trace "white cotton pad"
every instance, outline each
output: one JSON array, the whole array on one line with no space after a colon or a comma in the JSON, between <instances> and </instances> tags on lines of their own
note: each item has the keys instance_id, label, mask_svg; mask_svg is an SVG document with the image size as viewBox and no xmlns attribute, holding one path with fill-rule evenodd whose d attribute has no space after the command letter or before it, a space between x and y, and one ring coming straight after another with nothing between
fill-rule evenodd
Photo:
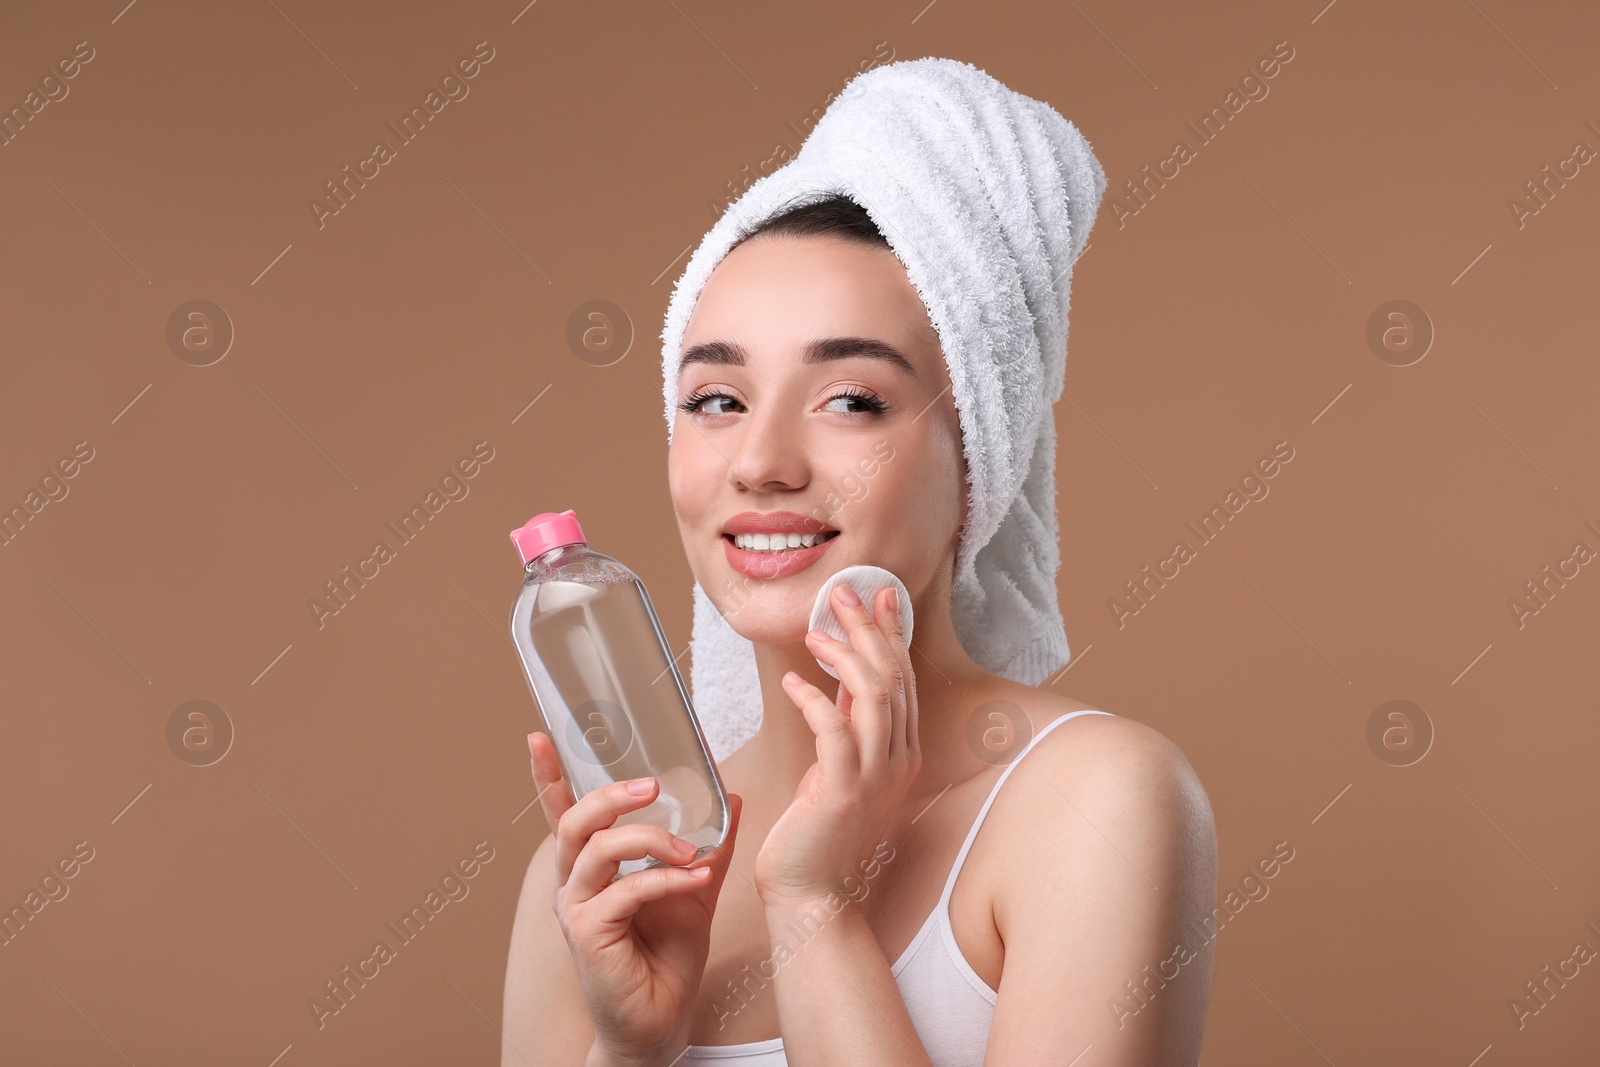
<instances>
[{"instance_id":1,"label":"white cotton pad","mask_svg":"<svg viewBox=\"0 0 1600 1067\"><path fill-rule=\"evenodd\" d=\"M870 608L881 589L892 587L897 590L899 611L905 641L909 647L913 630L913 611L908 591L902 582L891 571L871 565L856 565L842 569L828 578L819 590L810 619L810 629L822 630L834 638L849 643L849 638L832 608L831 595L834 587L846 582L860 597L863 603ZM839 678L833 667L819 659L819 664L832 677Z\"/></svg>"}]
</instances>

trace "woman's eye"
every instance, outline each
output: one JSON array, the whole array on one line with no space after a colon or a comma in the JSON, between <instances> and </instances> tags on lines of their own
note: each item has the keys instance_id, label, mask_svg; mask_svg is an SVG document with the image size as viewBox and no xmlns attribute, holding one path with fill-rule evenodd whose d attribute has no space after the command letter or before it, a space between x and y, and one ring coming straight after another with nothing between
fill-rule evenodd
<instances>
[{"instance_id":1,"label":"woman's eye","mask_svg":"<svg viewBox=\"0 0 1600 1067\"><path fill-rule=\"evenodd\" d=\"M884 404L873 397L867 395L854 393L844 393L836 395L828 400L827 405L843 404L843 407L830 407L830 410L842 413L855 414L881 412L886 409Z\"/></svg>"},{"instance_id":2,"label":"woman's eye","mask_svg":"<svg viewBox=\"0 0 1600 1067\"><path fill-rule=\"evenodd\" d=\"M735 399L725 394L709 394L697 397L692 397L684 406L687 411L709 414L721 414L732 413L726 410L706 407L706 405L724 401L738 404Z\"/></svg>"}]
</instances>

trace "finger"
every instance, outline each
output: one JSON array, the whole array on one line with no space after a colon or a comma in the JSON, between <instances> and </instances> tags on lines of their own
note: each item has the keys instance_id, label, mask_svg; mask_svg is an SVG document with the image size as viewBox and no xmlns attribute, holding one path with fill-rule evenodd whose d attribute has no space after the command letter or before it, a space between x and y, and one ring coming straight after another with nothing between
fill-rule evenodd
<instances>
[{"instance_id":1,"label":"finger","mask_svg":"<svg viewBox=\"0 0 1600 1067\"><path fill-rule=\"evenodd\" d=\"M905 682L904 666L895 646L874 616L874 610L844 585L835 587L836 611L854 649L863 655L876 673L888 684L891 698L884 708L885 749L897 748L897 739L904 733L898 721L900 698ZM894 589L886 590L890 596L896 596Z\"/></svg>"},{"instance_id":2,"label":"finger","mask_svg":"<svg viewBox=\"0 0 1600 1067\"><path fill-rule=\"evenodd\" d=\"M676 894L690 894L706 888L715 878L708 867L666 867L641 870L611 883L599 893L584 903L583 920L600 924L616 924L631 918L645 903Z\"/></svg>"},{"instance_id":3,"label":"finger","mask_svg":"<svg viewBox=\"0 0 1600 1067\"><path fill-rule=\"evenodd\" d=\"M900 669L900 684L896 695L894 727L894 743L903 752L909 752L912 746L912 734L915 728L913 705L915 697L915 678L908 645L905 641L897 591L891 587L881 591L876 599L875 621L890 645Z\"/></svg>"},{"instance_id":4,"label":"finger","mask_svg":"<svg viewBox=\"0 0 1600 1067\"><path fill-rule=\"evenodd\" d=\"M552 831L556 829L560 817L574 802L570 785L565 779L559 759L553 744L545 733L535 732L528 735L530 756L537 796L546 819Z\"/></svg>"},{"instance_id":5,"label":"finger","mask_svg":"<svg viewBox=\"0 0 1600 1067\"><path fill-rule=\"evenodd\" d=\"M882 626L881 615L875 618L873 607L866 604L847 586L842 584L834 589L835 612L852 646L862 653L873 666L887 678L899 665L895 646ZM892 597L896 597L893 588L883 591Z\"/></svg>"},{"instance_id":6,"label":"finger","mask_svg":"<svg viewBox=\"0 0 1600 1067\"><path fill-rule=\"evenodd\" d=\"M566 809L559 818L557 826L556 872L558 885L564 884L570 876L577 858L593 834L613 824L618 816L647 806L655 800L660 786L654 778L649 778L647 791L642 796L629 793L626 781L614 782L593 790Z\"/></svg>"},{"instance_id":7,"label":"finger","mask_svg":"<svg viewBox=\"0 0 1600 1067\"><path fill-rule=\"evenodd\" d=\"M619 922L629 917L647 902L677 893L688 894L706 893L707 911L713 911L729 869L742 813L742 796L729 792L730 818L728 832L723 843L688 866L646 869L613 882L585 904L586 912L595 922L608 923Z\"/></svg>"},{"instance_id":8,"label":"finger","mask_svg":"<svg viewBox=\"0 0 1600 1067\"><path fill-rule=\"evenodd\" d=\"M650 857L672 866L685 866L696 852L694 844L677 837L664 827L642 822L609 827L596 831L578 856L564 888L573 902L583 902L597 895L615 879L622 862Z\"/></svg>"},{"instance_id":9,"label":"finger","mask_svg":"<svg viewBox=\"0 0 1600 1067\"><path fill-rule=\"evenodd\" d=\"M708 867L714 871L710 885L713 894L720 891L720 887L732 865L732 859L742 815L743 800L741 794L727 793L730 811L728 830L722 843L712 848L707 854L695 860L689 867Z\"/></svg>"},{"instance_id":10,"label":"finger","mask_svg":"<svg viewBox=\"0 0 1600 1067\"><path fill-rule=\"evenodd\" d=\"M819 630L807 634L807 643L814 656L836 670L842 687L849 689L848 707L839 708L853 729L864 767L880 767L885 763L891 747L893 688L860 653L847 643L834 639ZM841 697L838 703L843 705L847 702Z\"/></svg>"},{"instance_id":11,"label":"finger","mask_svg":"<svg viewBox=\"0 0 1600 1067\"><path fill-rule=\"evenodd\" d=\"M844 782L854 782L860 777L863 758L849 718L819 689L791 671L785 675L782 683L786 693L801 711L817 739L818 762L829 779ZM829 640L829 645L842 646L841 642Z\"/></svg>"},{"instance_id":12,"label":"finger","mask_svg":"<svg viewBox=\"0 0 1600 1067\"><path fill-rule=\"evenodd\" d=\"M818 659L834 668L840 680L840 694L834 702L837 710L849 725L863 766L880 766L887 756L891 741L889 734L892 717L890 688L866 659L848 643L840 641L820 630L807 633L807 644Z\"/></svg>"}]
</instances>

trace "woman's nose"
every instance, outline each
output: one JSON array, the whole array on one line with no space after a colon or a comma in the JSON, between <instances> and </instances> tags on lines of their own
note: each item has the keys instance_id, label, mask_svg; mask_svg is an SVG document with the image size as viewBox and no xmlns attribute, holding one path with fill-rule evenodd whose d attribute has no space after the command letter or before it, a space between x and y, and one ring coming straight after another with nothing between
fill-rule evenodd
<instances>
[{"instance_id":1,"label":"woman's nose","mask_svg":"<svg viewBox=\"0 0 1600 1067\"><path fill-rule=\"evenodd\" d=\"M809 458L804 447L799 424L770 408L752 413L743 420L736 447L728 456L730 484L754 490L795 489L803 487L808 479Z\"/></svg>"}]
</instances>

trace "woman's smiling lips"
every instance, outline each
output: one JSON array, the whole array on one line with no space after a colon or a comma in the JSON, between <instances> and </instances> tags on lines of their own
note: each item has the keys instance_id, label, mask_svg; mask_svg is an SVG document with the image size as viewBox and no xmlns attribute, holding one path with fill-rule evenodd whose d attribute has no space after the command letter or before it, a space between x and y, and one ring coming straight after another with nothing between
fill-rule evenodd
<instances>
[{"instance_id":1,"label":"woman's smiling lips","mask_svg":"<svg viewBox=\"0 0 1600 1067\"><path fill-rule=\"evenodd\" d=\"M839 534L837 530L817 520L788 511L764 512L745 512L733 517L723 527L722 538L729 565L741 574L758 579L781 579L803 571L819 560ZM735 535L756 533L828 535L808 547L790 547L776 551L739 548L735 542Z\"/></svg>"}]
</instances>

